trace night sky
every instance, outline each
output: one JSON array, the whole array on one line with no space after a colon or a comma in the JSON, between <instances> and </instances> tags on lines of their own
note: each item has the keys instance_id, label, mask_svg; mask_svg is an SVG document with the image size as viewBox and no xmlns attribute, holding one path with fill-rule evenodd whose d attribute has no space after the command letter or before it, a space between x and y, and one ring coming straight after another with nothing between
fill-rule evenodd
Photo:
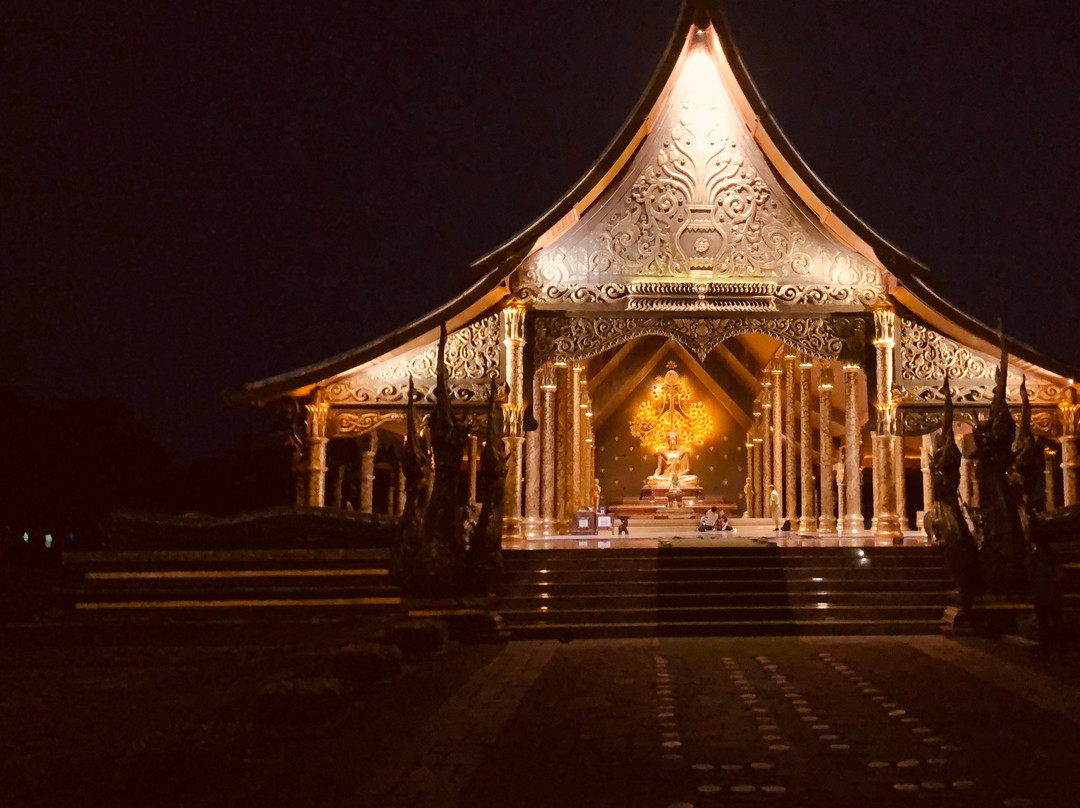
<instances>
[{"instance_id":1,"label":"night sky","mask_svg":"<svg viewBox=\"0 0 1080 808\"><path fill-rule=\"evenodd\" d=\"M521 230L563 194L594 161L631 111L667 44L680 4L675 0L400 2L116 3L46 3L7 4L0 18L0 387L31 397L113 397L127 402L163 444L183 461L207 454L244 431L266 427L258 412L225 408L220 392L348 350L424 313L453 294L469 263ZM729 21L750 71L782 128L826 185L881 234L929 266L950 300L988 322L1002 315L1014 336L1063 360L1080 364L1078 250L1080 243L1080 54L1076 3L728 0Z\"/></svg>"}]
</instances>

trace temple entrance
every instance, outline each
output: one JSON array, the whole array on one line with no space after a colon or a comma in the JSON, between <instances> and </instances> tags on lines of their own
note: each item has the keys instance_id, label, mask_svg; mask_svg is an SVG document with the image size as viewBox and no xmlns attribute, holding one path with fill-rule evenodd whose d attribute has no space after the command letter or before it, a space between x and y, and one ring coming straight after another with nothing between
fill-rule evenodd
<instances>
[{"instance_id":1,"label":"temple entrance","mask_svg":"<svg viewBox=\"0 0 1080 808\"><path fill-rule=\"evenodd\" d=\"M614 516L607 534L626 520L629 538L696 537L700 538L775 537L779 526L788 537L867 533L870 502L864 503L859 484L862 467L871 467L871 396L863 369L866 345L858 324L760 317L693 319L666 318L658 330L655 318L626 318L609 327L566 325L557 321L538 324L539 393L545 378L557 382L560 372L577 385L582 419L577 431L583 451L575 474L573 426L558 418L554 428L570 438L570 452L563 451L555 465L556 510L547 527L542 518L526 530L531 537L573 535L573 516L582 510L600 509ZM553 356L551 377L546 376L544 349L550 345L566 355L568 347L590 356ZM536 398L542 429L544 400L542 394ZM853 445L850 477L844 450ZM790 342L778 336L787 331L801 338ZM560 415L572 413L573 401L570 407L554 408ZM733 531L711 530L726 523ZM623 341L610 339L622 329Z\"/></svg>"}]
</instances>

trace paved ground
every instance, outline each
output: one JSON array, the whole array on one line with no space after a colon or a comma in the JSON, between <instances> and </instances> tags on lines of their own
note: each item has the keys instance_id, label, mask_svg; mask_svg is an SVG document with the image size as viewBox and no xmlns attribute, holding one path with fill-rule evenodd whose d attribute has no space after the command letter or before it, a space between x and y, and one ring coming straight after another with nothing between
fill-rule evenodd
<instances>
[{"instance_id":1,"label":"paved ground","mask_svg":"<svg viewBox=\"0 0 1080 808\"><path fill-rule=\"evenodd\" d=\"M1071 653L1046 654L1017 644L922 638L720 639L542 642L458 648L414 667L406 677L363 694L342 725L263 739L251 750L249 766L228 791L197 803L206 806L590 806L649 807L771 804L811 806L1076 806L1080 792L1080 691L1076 684L1080 661ZM31 652L9 649L0 655L0 734L4 750L0 789L9 805L93 805L108 798L108 770L133 737L190 712L220 713L284 670L316 675L325 665L325 652L342 637L313 638L302 648L53 649Z\"/></svg>"}]
</instances>

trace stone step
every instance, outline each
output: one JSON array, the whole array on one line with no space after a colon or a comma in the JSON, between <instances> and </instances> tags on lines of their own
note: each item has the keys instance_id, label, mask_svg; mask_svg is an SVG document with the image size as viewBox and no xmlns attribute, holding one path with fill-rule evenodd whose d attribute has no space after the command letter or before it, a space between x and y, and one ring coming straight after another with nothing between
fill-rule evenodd
<instances>
[{"instance_id":1,"label":"stone step","mask_svg":"<svg viewBox=\"0 0 1080 808\"><path fill-rule=\"evenodd\" d=\"M794 594L813 593L819 591L888 593L922 592L943 594L955 587L950 579L886 579L873 581L860 578L840 579L834 577L829 579L743 580L666 580L661 583L655 580L622 580L615 582L593 582L538 581L530 584L517 581L502 584L498 591L501 596L538 596L545 593L552 598L598 595L662 595L731 593L764 594Z\"/></svg>"},{"instance_id":2,"label":"stone step","mask_svg":"<svg viewBox=\"0 0 1080 808\"><path fill-rule=\"evenodd\" d=\"M823 603L832 606L884 607L901 606L930 606L943 609L947 601L947 594L941 591L919 592L851 592L819 591L802 593L777 592L773 593L720 592L704 593L598 594L574 596L545 597L546 593L527 595L518 594L500 598L500 609L509 612L518 612L545 607L558 610L654 609L676 607L750 607L757 606L818 608Z\"/></svg>"},{"instance_id":3,"label":"stone step","mask_svg":"<svg viewBox=\"0 0 1080 808\"><path fill-rule=\"evenodd\" d=\"M940 620L945 604L926 606L840 606L826 604L822 606L751 606L745 605L725 607L694 606L647 608L566 609L553 605L547 612L534 609L516 611L500 608L500 613L512 630L520 626L550 623L570 624L633 623L649 622L668 623L761 622L793 621L806 622L855 620L859 621Z\"/></svg>"},{"instance_id":4,"label":"stone step","mask_svg":"<svg viewBox=\"0 0 1080 808\"><path fill-rule=\"evenodd\" d=\"M606 639L640 637L813 636L860 636L931 635L940 633L939 619L929 620L899 620L887 621L871 620L805 621L789 620L767 621L729 621L682 623L671 623L654 621L582 624L565 624L553 623L515 627L511 631L514 640L555 639Z\"/></svg>"}]
</instances>

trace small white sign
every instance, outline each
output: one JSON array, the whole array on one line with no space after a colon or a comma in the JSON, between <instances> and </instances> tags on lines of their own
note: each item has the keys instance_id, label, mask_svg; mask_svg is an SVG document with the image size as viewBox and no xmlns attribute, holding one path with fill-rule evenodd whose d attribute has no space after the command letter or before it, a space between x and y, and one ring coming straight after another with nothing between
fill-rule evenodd
<instances>
[{"instance_id":1,"label":"small white sign","mask_svg":"<svg viewBox=\"0 0 1080 808\"><path fill-rule=\"evenodd\" d=\"M579 528L587 528L589 525L589 521L586 517L578 520L578 524Z\"/></svg>"}]
</instances>

